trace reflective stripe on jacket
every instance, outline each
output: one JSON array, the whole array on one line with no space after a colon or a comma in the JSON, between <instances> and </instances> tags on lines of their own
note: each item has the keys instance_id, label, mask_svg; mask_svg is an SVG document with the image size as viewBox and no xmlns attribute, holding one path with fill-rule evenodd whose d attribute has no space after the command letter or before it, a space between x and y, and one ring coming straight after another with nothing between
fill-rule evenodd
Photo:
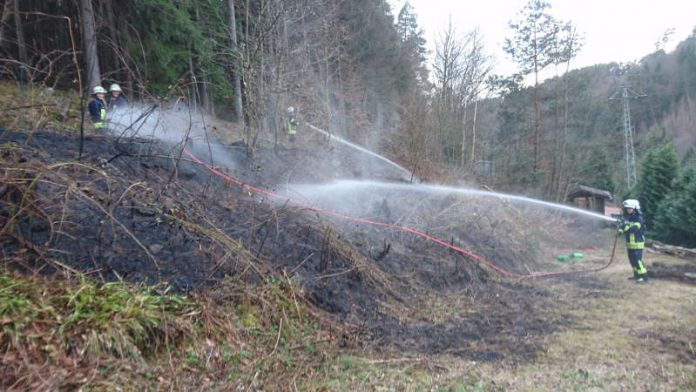
<instances>
[{"instance_id":1,"label":"reflective stripe on jacket","mask_svg":"<svg viewBox=\"0 0 696 392\"><path fill-rule=\"evenodd\" d=\"M106 116L106 105L102 100L95 98L89 103L88 107L91 119L95 128L106 128L106 121L105 123Z\"/></svg>"},{"instance_id":2,"label":"reflective stripe on jacket","mask_svg":"<svg viewBox=\"0 0 696 392\"><path fill-rule=\"evenodd\" d=\"M297 121L295 120L296 119L292 117L288 119L287 124L287 134L290 135L294 135L296 134L297 126Z\"/></svg>"},{"instance_id":3,"label":"reflective stripe on jacket","mask_svg":"<svg viewBox=\"0 0 696 392\"><path fill-rule=\"evenodd\" d=\"M628 216L625 224L622 229L625 234L626 242L628 249L644 249L644 242L645 224L642 215L634 212L634 213Z\"/></svg>"}]
</instances>

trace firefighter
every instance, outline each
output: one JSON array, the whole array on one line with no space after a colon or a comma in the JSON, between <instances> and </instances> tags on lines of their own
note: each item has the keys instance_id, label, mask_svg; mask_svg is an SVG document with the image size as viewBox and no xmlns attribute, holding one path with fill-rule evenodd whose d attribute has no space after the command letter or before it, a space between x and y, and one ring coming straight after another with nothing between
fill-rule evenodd
<instances>
[{"instance_id":1,"label":"firefighter","mask_svg":"<svg viewBox=\"0 0 696 392\"><path fill-rule=\"evenodd\" d=\"M115 108L122 109L127 107L127 101L122 94L122 88L116 83L110 84L109 93L110 93L107 99L107 106L110 111Z\"/></svg>"},{"instance_id":2,"label":"firefighter","mask_svg":"<svg viewBox=\"0 0 696 392\"><path fill-rule=\"evenodd\" d=\"M94 86L93 91L94 99L89 102L88 108L94 128L107 128L106 119L107 104L105 98L106 90L101 86Z\"/></svg>"},{"instance_id":3,"label":"firefighter","mask_svg":"<svg viewBox=\"0 0 696 392\"><path fill-rule=\"evenodd\" d=\"M646 230L645 223L640 208L639 201L634 199L628 199L623 202L623 215L618 228L618 233L625 236L629 261L633 269L633 278L636 282L641 283L647 281L647 270L643 262L642 258L644 246L644 234Z\"/></svg>"},{"instance_id":4,"label":"firefighter","mask_svg":"<svg viewBox=\"0 0 696 392\"><path fill-rule=\"evenodd\" d=\"M297 131L298 123L295 117L295 108L291 106L287 108L287 118L285 122L285 129L288 136L288 140L291 142L295 142L295 136Z\"/></svg>"}]
</instances>

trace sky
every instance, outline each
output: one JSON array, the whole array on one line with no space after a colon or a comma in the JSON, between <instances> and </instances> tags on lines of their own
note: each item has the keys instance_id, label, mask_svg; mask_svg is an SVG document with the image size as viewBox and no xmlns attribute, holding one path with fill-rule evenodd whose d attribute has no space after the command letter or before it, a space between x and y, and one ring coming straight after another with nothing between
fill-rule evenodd
<instances>
[{"instance_id":1,"label":"sky","mask_svg":"<svg viewBox=\"0 0 696 392\"><path fill-rule=\"evenodd\" d=\"M688 37L696 26L696 0L546 0L552 7L546 11L560 21L571 21L585 38L582 50L571 63L571 69L604 63L636 61L655 51L655 43L660 40L668 29L675 29L664 49L668 52L672 51L678 43ZM518 19L517 15L528 0L408 0L417 15L419 26L424 30L430 52L434 52L437 34L445 30L450 17L457 32L462 35L477 28L483 37L488 53L494 57L495 73L506 75L512 74L518 68L501 49L505 38L514 35L507 25L509 21ZM388 0L395 18L406 0Z\"/></svg>"}]
</instances>

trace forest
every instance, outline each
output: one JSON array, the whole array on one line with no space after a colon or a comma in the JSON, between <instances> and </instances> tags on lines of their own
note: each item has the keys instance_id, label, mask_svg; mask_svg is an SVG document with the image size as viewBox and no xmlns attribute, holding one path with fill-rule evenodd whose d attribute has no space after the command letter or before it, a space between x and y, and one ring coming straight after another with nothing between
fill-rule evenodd
<instances>
[{"instance_id":1,"label":"forest","mask_svg":"<svg viewBox=\"0 0 696 392\"><path fill-rule=\"evenodd\" d=\"M503 49L518 67L513 75L497 75L482 32L474 26L447 25L430 46L409 2L394 10L387 0L6 0L0 5L0 231L0 390L175 390L688 390L696 387L694 367L695 322L692 310L696 271L696 141L696 30L668 53L662 44L636 62L599 64L574 70L573 61L583 49L582 27L554 17L552 3L530 0L512 21ZM579 186L606 192L616 207L626 198L639 199L647 227L650 284L639 287L626 279L625 249L610 216L574 208L568 194ZM113 121L105 133L89 115L96 88L117 84L128 102L131 123ZM176 140L146 136L149 129L184 128Z\"/></svg>"}]
</instances>

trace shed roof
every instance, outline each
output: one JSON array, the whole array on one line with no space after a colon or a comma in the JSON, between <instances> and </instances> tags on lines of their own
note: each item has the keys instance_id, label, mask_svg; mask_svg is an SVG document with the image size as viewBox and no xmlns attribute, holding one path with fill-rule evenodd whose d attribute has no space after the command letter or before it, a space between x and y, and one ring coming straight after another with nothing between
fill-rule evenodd
<instances>
[{"instance_id":1,"label":"shed roof","mask_svg":"<svg viewBox=\"0 0 696 392\"><path fill-rule=\"evenodd\" d=\"M578 185L570 191L567 195L567 199L570 200L580 197L587 197L591 196L600 197L606 200L613 200L612 194L608 191L590 187L582 185Z\"/></svg>"}]
</instances>

